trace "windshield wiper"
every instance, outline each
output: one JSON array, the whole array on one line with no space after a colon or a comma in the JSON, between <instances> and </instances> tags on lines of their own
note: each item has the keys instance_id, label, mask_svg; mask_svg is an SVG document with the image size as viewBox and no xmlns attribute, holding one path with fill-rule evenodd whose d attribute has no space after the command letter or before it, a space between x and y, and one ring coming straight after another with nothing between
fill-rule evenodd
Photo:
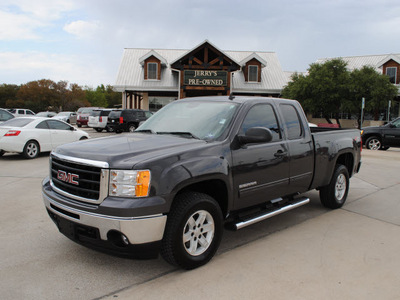
<instances>
[{"instance_id":1,"label":"windshield wiper","mask_svg":"<svg viewBox=\"0 0 400 300\"><path fill-rule=\"evenodd\" d=\"M149 133L153 134L157 133L150 129L144 129L142 130L135 130L135 132Z\"/></svg>"},{"instance_id":2,"label":"windshield wiper","mask_svg":"<svg viewBox=\"0 0 400 300\"><path fill-rule=\"evenodd\" d=\"M157 132L157 134L168 134L184 136L188 136L192 138L200 140L201 139L192 133L190 132Z\"/></svg>"}]
</instances>

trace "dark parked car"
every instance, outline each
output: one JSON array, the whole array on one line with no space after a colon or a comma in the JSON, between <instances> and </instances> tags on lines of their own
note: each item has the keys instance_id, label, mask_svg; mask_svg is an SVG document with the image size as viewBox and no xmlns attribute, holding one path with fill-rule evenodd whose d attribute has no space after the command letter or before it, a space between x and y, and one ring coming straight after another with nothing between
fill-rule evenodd
<instances>
[{"instance_id":1,"label":"dark parked car","mask_svg":"<svg viewBox=\"0 0 400 300\"><path fill-rule=\"evenodd\" d=\"M377 126L366 127L362 129L362 140L367 149L376 150L386 150L390 147L400 147L400 117L387 124L381 126L375 127Z\"/></svg>"},{"instance_id":2,"label":"dark parked car","mask_svg":"<svg viewBox=\"0 0 400 300\"><path fill-rule=\"evenodd\" d=\"M114 131L118 133L123 131L127 131L132 132L139 126L140 122L147 120L148 116L147 118L145 111L138 109L125 109L113 111L109 114L108 118L107 127L109 131Z\"/></svg>"}]
</instances>

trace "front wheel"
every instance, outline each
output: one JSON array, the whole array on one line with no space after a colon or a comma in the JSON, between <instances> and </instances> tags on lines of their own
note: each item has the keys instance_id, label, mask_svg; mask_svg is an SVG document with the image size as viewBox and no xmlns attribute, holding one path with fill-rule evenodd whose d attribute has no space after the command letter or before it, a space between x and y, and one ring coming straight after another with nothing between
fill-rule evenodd
<instances>
[{"instance_id":1,"label":"front wheel","mask_svg":"<svg viewBox=\"0 0 400 300\"><path fill-rule=\"evenodd\" d=\"M382 146L381 142L379 138L375 136L371 136L373 137L369 137L366 141L366 148L372 150L379 150L383 147Z\"/></svg>"},{"instance_id":2,"label":"front wheel","mask_svg":"<svg viewBox=\"0 0 400 300\"><path fill-rule=\"evenodd\" d=\"M25 145L22 153L25 158L30 159L36 158L39 154L40 150L39 145L36 141L28 141Z\"/></svg>"},{"instance_id":3,"label":"front wheel","mask_svg":"<svg viewBox=\"0 0 400 300\"><path fill-rule=\"evenodd\" d=\"M162 241L161 255L168 263L179 266L185 269L193 269L205 264L212 259L218 248L222 237L223 227L222 220L223 218L221 210L217 202L211 197L205 194L194 192L182 194L178 196L173 205L169 214L163 240Z\"/></svg>"},{"instance_id":4,"label":"front wheel","mask_svg":"<svg viewBox=\"0 0 400 300\"><path fill-rule=\"evenodd\" d=\"M349 189L349 174L347 168L343 165L337 165L334 173L329 184L327 186L320 188L320 199L322 204L326 207L334 209L342 207L346 201Z\"/></svg>"}]
</instances>

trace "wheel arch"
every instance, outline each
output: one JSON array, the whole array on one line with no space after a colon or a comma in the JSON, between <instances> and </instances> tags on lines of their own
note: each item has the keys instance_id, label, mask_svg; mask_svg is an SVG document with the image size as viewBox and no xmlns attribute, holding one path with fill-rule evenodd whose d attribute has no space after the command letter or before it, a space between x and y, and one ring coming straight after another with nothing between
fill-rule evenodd
<instances>
[{"instance_id":1,"label":"wheel arch","mask_svg":"<svg viewBox=\"0 0 400 300\"><path fill-rule=\"evenodd\" d=\"M172 201L171 206L172 206L178 195L183 194L181 193L196 192L206 194L213 198L219 205L224 216L226 216L229 210L228 203L229 198L227 184L223 180L219 179L208 179L189 184L180 188L175 194Z\"/></svg>"},{"instance_id":2,"label":"wheel arch","mask_svg":"<svg viewBox=\"0 0 400 300\"><path fill-rule=\"evenodd\" d=\"M26 145L30 142L36 142L38 146L39 154L41 151L41 147L40 142L36 139L32 138L32 139L27 140L24 145L23 149L25 149Z\"/></svg>"},{"instance_id":3,"label":"wheel arch","mask_svg":"<svg viewBox=\"0 0 400 300\"><path fill-rule=\"evenodd\" d=\"M366 140L367 142L368 138L375 136L380 139L381 143L382 143L382 137L381 133L377 132L372 132L374 133L370 132L372 133L367 133L362 136L363 145L366 145Z\"/></svg>"},{"instance_id":4,"label":"wheel arch","mask_svg":"<svg viewBox=\"0 0 400 300\"><path fill-rule=\"evenodd\" d=\"M349 173L349 177L352 177L353 173L354 159L354 157L352 153L344 153L339 155L336 161L336 165L341 164L339 165L344 165L347 169Z\"/></svg>"}]
</instances>

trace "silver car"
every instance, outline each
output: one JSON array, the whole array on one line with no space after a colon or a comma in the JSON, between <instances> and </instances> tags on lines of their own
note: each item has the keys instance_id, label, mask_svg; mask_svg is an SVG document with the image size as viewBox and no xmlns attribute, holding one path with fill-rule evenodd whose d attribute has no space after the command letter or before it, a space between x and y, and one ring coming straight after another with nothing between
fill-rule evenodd
<instances>
[{"instance_id":1,"label":"silver car","mask_svg":"<svg viewBox=\"0 0 400 300\"><path fill-rule=\"evenodd\" d=\"M72 112L64 111L65 112L60 112L52 118L59 120L61 120L67 123L72 124L76 124L77 116L76 112Z\"/></svg>"}]
</instances>

